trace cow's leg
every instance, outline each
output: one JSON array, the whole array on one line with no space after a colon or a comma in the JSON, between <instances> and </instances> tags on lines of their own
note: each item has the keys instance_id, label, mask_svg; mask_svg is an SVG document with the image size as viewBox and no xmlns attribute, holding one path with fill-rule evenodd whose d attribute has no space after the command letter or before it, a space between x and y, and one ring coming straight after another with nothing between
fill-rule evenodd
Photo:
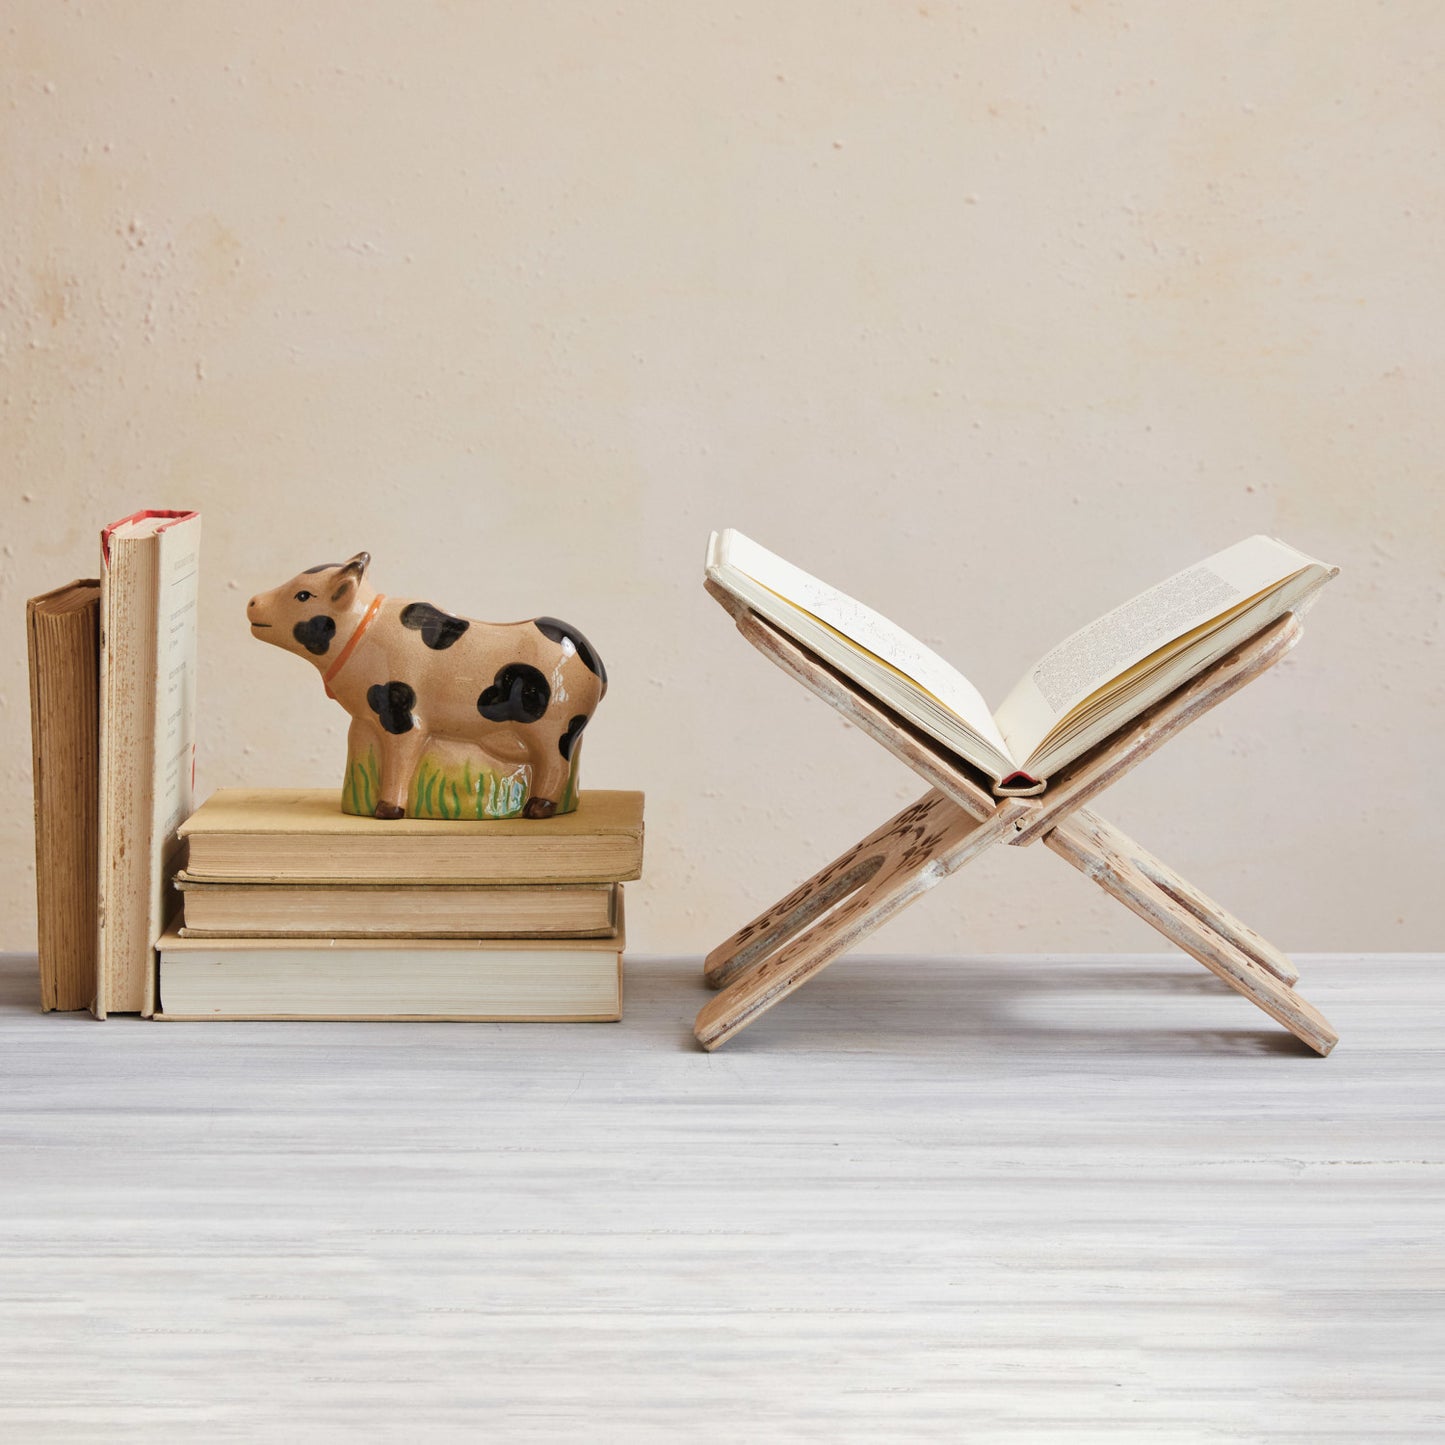
<instances>
[{"instance_id":1,"label":"cow's leg","mask_svg":"<svg viewBox=\"0 0 1445 1445\"><path fill-rule=\"evenodd\" d=\"M371 815L375 804L373 793L379 785L380 767L379 761L384 742L381 730L370 720L353 715L348 734L348 766L343 797L343 810L362 816Z\"/></svg>"},{"instance_id":2,"label":"cow's leg","mask_svg":"<svg viewBox=\"0 0 1445 1445\"><path fill-rule=\"evenodd\" d=\"M544 741L539 740L527 750L531 776L528 799L523 809L523 816L532 819L539 819L553 816L562 800L570 769L570 756L563 754L557 738L551 737Z\"/></svg>"},{"instance_id":3,"label":"cow's leg","mask_svg":"<svg viewBox=\"0 0 1445 1445\"><path fill-rule=\"evenodd\" d=\"M374 816L383 819L397 819L405 816L406 804L414 775L427 741L427 733L414 726L410 731L399 734L383 733L380 746L381 796L374 810Z\"/></svg>"}]
</instances>

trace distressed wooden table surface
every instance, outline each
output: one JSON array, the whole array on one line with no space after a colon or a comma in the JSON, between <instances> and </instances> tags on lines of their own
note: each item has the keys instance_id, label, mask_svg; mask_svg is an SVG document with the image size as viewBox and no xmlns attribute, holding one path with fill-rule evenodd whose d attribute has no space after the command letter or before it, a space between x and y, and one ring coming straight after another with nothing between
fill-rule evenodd
<instances>
[{"instance_id":1,"label":"distressed wooden table surface","mask_svg":"<svg viewBox=\"0 0 1445 1445\"><path fill-rule=\"evenodd\" d=\"M596 1026L162 1024L37 1014L32 959L12 956L0 964L0 1435L5 1441L512 1440L1439 1440L1445 1437L1445 1008L1445 960L1419 957L1298 958L1306 986L1343 1035L1334 1056L1320 1060L1186 959L845 960L718 1055L702 1054L690 1031L703 991L697 960L629 959L626 1022Z\"/></svg>"}]
</instances>

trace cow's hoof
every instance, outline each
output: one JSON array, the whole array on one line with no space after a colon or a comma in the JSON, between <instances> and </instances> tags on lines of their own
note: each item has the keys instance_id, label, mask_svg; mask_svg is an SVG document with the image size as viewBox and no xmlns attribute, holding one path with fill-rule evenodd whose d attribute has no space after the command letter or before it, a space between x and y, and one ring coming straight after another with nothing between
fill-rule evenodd
<instances>
[{"instance_id":1,"label":"cow's hoof","mask_svg":"<svg viewBox=\"0 0 1445 1445\"><path fill-rule=\"evenodd\" d=\"M523 811L523 817L530 819L544 819L553 816L556 811L556 804L550 800L538 798L530 798L525 805Z\"/></svg>"},{"instance_id":2,"label":"cow's hoof","mask_svg":"<svg viewBox=\"0 0 1445 1445\"><path fill-rule=\"evenodd\" d=\"M374 816L379 819L392 820L403 818L405 814L404 808L384 801L379 801L374 810Z\"/></svg>"}]
</instances>

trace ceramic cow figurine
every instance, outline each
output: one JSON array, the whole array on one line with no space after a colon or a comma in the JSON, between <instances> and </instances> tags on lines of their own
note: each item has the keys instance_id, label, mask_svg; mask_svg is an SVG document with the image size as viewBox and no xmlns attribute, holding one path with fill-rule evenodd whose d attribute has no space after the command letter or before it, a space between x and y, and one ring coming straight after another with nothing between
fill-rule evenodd
<instances>
[{"instance_id":1,"label":"ceramic cow figurine","mask_svg":"<svg viewBox=\"0 0 1445 1445\"><path fill-rule=\"evenodd\" d=\"M352 715L343 809L379 817L545 817L574 808L581 734L606 690L606 674L599 657L578 629L550 617L500 625L453 616L426 602L378 594L365 579L371 556L362 551L342 564L321 564L250 600L246 609L253 635L306 658L321 672L327 692Z\"/></svg>"}]
</instances>

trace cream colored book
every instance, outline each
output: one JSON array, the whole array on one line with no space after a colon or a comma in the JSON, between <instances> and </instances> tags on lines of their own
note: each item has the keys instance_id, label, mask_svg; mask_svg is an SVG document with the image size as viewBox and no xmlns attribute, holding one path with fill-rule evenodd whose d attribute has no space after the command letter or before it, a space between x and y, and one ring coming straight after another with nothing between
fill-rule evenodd
<instances>
[{"instance_id":1,"label":"cream colored book","mask_svg":"<svg viewBox=\"0 0 1445 1445\"><path fill-rule=\"evenodd\" d=\"M622 958L626 934L620 915L618 932L611 938L560 940L426 940L342 939L292 940L190 939L167 933L159 942L160 1019L446 1020L540 1022L599 1022L620 1020L622 1009Z\"/></svg>"},{"instance_id":2,"label":"cream colored book","mask_svg":"<svg viewBox=\"0 0 1445 1445\"><path fill-rule=\"evenodd\" d=\"M480 886L469 884L324 884L222 883L199 881L183 870L175 880L182 893L184 922L180 936L327 937L367 936L418 937L612 936L616 933L619 884L602 883Z\"/></svg>"},{"instance_id":3,"label":"cream colored book","mask_svg":"<svg viewBox=\"0 0 1445 1445\"><path fill-rule=\"evenodd\" d=\"M575 811L544 820L508 819L488 821L412 819L385 821L341 812L339 789L222 789L213 794L179 829L189 848L186 870L189 879L223 882L468 882L477 884L620 882L641 876L644 794L630 791L583 790Z\"/></svg>"},{"instance_id":4,"label":"cream colored book","mask_svg":"<svg viewBox=\"0 0 1445 1445\"><path fill-rule=\"evenodd\" d=\"M100 621L99 876L96 1012L153 1012L155 993L154 942L163 929L172 894L168 884L177 849L177 827L191 810L195 739L196 622L200 519L195 512L147 511L111 525L103 531Z\"/></svg>"},{"instance_id":5,"label":"cream colored book","mask_svg":"<svg viewBox=\"0 0 1445 1445\"><path fill-rule=\"evenodd\" d=\"M78 580L27 601L35 835L38 951L42 1010L90 1009L96 992L99 581Z\"/></svg>"},{"instance_id":6,"label":"cream colored book","mask_svg":"<svg viewBox=\"0 0 1445 1445\"><path fill-rule=\"evenodd\" d=\"M1286 611L1300 612L1337 570L1272 537L1255 535L1174 575L1071 634L1028 669L993 713L976 688L955 668L888 619L730 529L711 536L705 565L708 579L914 725L987 774L1001 793L1039 793L1053 775Z\"/></svg>"}]
</instances>

